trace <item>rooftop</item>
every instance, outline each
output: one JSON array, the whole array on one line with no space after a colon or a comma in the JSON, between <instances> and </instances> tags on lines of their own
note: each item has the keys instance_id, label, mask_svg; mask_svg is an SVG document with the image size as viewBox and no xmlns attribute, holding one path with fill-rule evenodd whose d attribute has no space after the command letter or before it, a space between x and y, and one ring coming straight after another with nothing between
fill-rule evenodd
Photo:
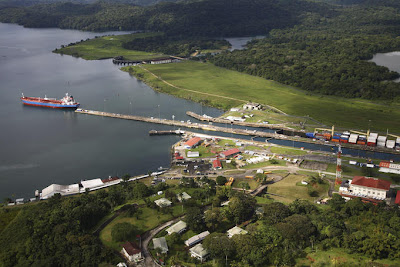
<instances>
[{"instance_id":1,"label":"rooftop","mask_svg":"<svg viewBox=\"0 0 400 267\"><path fill-rule=\"evenodd\" d=\"M201 257L206 257L204 256L208 255L208 251L207 250L203 248L202 244L197 244L197 245L190 249L189 250L190 252L195 254Z\"/></svg>"},{"instance_id":2,"label":"rooftop","mask_svg":"<svg viewBox=\"0 0 400 267\"><path fill-rule=\"evenodd\" d=\"M185 143L186 146L190 146L191 147L195 145L201 141L201 138L199 137L195 137L191 139L186 142Z\"/></svg>"},{"instance_id":3,"label":"rooftop","mask_svg":"<svg viewBox=\"0 0 400 267\"><path fill-rule=\"evenodd\" d=\"M127 242L123 244L123 247L125 250L130 256L135 255L139 253L141 253L141 249L134 243L130 242Z\"/></svg>"},{"instance_id":4,"label":"rooftop","mask_svg":"<svg viewBox=\"0 0 400 267\"><path fill-rule=\"evenodd\" d=\"M159 248L163 251L161 252L164 253L168 252L168 247L165 237L162 237L158 238L154 238L152 239L154 247L154 249Z\"/></svg>"},{"instance_id":5,"label":"rooftop","mask_svg":"<svg viewBox=\"0 0 400 267\"><path fill-rule=\"evenodd\" d=\"M354 185L362 186L367 187L381 189L386 191L390 189L391 182L375 178L369 177L359 176L355 176L353 179L351 184Z\"/></svg>"},{"instance_id":6,"label":"rooftop","mask_svg":"<svg viewBox=\"0 0 400 267\"><path fill-rule=\"evenodd\" d=\"M236 226L232 228L227 231L229 237L232 237L233 235L240 234L245 234L249 233L245 230L239 227Z\"/></svg>"},{"instance_id":7,"label":"rooftop","mask_svg":"<svg viewBox=\"0 0 400 267\"><path fill-rule=\"evenodd\" d=\"M204 238L210 234L210 232L208 231L204 231L206 232L203 232L199 234L192 237L185 241L185 245L188 246L193 245L191 244L197 243L204 239Z\"/></svg>"},{"instance_id":8,"label":"rooftop","mask_svg":"<svg viewBox=\"0 0 400 267\"><path fill-rule=\"evenodd\" d=\"M213 167L216 168L222 168L222 166L220 160L217 159L213 161Z\"/></svg>"},{"instance_id":9,"label":"rooftop","mask_svg":"<svg viewBox=\"0 0 400 267\"><path fill-rule=\"evenodd\" d=\"M187 200L191 198L191 196L185 192L184 192L180 194L177 194L177 197L180 202L183 200L181 199L186 200Z\"/></svg>"},{"instance_id":10,"label":"rooftop","mask_svg":"<svg viewBox=\"0 0 400 267\"><path fill-rule=\"evenodd\" d=\"M239 149L235 148L222 152L225 156L229 156L237 153L240 153Z\"/></svg>"},{"instance_id":11,"label":"rooftop","mask_svg":"<svg viewBox=\"0 0 400 267\"><path fill-rule=\"evenodd\" d=\"M154 201L157 206L162 207L170 206L172 203L172 202L165 198L161 198L159 199Z\"/></svg>"},{"instance_id":12,"label":"rooftop","mask_svg":"<svg viewBox=\"0 0 400 267\"><path fill-rule=\"evenodd\" d=\"M167 234L178 233L184 230L187 226L187 224L186 223L182 221L179 221L167 229L165 230L169 233Z\"/></svg>"}]
</instances>

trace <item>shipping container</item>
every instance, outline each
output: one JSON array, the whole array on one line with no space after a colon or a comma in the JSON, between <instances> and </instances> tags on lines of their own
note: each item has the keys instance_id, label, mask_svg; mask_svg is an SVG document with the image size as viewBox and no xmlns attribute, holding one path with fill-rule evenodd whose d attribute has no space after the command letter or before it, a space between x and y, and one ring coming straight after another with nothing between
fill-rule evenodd
<instances>
[{"instance_id":1,"label":"shipping container","mask_svg":"<svg viewBox=\"0 0 400 267\"><path fill-rule=\"evenodd\" d=\"M396 144L399 145L400 145L400 138L397 138L396 140Z\"/></svg>"},{"instance_id":2,"label":"shipping container","mask_svg":"<svg viewBox=\"0 0 400 267\"><path fill-rule=\"evenodd\" d=\"M387 148L389 148L393 149L395 146L395 140L387 140L386 145Z\"/></svg>"},{"instance_id":3,"label":"shipping container","mask_svg":"<svg viewBox=\"0 0 400 267\"><path fill-rule=\"evenodd\" d=\"M369 137L372 137L377 138L378 137L378 133L370 133Z\"/></svg>"},{"instance_id":4,"label":"shipping container","mask_svg":"<svg viewBox=\"0 0 400 267\"><path fill-rule=\"evenodd\" d=\"M379 147L385 147L386 146L386 142L379 142L378 140L377 145Z\"/></svg>"},{"instance_id":5,"label":"shipping container","mask_svg":"<svg viewBox=\"0 0 400 267\"><path fill-rule=\"evenodd\" d=\"M311 133L306 133L306 136L309 138L314 138L314 133L309 132Z\"/></svg>"},{"instance_id":6,"label":"shipping container","mask_svg":"<svg viewBox=\"0 0 400 267\"><path fill-rule=\"evenodd\" d=\"M387 138L386 136L378 136L377 141L380 142L385 142L386 144Z\"/></svg>"},{"instance_id":7,"label":"shipping container","mask_svg":"<svg viewBox=\"0 0 400 267\"><path fill-rule=\"evenodd\" d=\"M349 138L349 143L356 144L358 139L358 134L351 134Z\"/></svg>"},{"instance_id":8,"label":"shipping container","mask_svg":"<svg viewBox=\"0 0 400 267\"><path fill-rule=\"evenodd\" d=\"M376 144L376 138L374 137L370 137L372 136L368 137L367 141L367 145L370 146L375 146Z\"/></svg>"},{"instance_id":9,"label":"shipping container","mask_svg":"<svg viewBox=\"0 0 400 267\"><path fill-rule=\"evenodd\" d=\"M341 140L337 139L332 139L331 141L335 142L339 142Z\"/></svg>"}]
</instances>

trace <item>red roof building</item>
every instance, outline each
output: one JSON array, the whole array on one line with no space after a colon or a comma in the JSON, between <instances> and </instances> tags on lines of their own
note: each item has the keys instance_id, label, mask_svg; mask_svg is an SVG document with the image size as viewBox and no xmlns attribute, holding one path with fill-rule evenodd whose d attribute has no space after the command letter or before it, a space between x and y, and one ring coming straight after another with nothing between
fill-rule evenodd
<instances>
[{"instance_id":1,"label":"red roof building","mask_svg":"<svg viewBox=\"0 0 400 267\"><path fill-rule=\"evenodd\" d=\"M141 254L141 250L135 243L129 242L127 242L123 244L123 248L122 251L125 256L130 260L128 261L136 262L140 261L142 258Z\"/></svg>"},{"instance_id":2,"label":"red roof building","mask_svg":"<svg viewBox=\"0 0 400 267\"><path fill-rule=\"evenodd\" d=\"M395 204L400 205L400 191L397 191L396 199L395 200Z\"/></svg>"},{"instance_id":3,"label":"red roof building","mask_svg":"<svg viewBox=\"0 0 400 267\"><path fill-rule=\"evenodd\" d=\"M372 188L380 189L388 191L390 188L391 183L388 181L383 180L375 178L369 177L359 176L355 176L352 181L351 185L357 185Z\"/></svg>"},{"instance_id":4,"label":"red roof building","mask_svg":"<svg viewBox=\"0 0 400 267\"><path fill-rule=\"evenodd\" d=\"M217 159L213 161L213 168L216 169L222 169L222 165L220 161L220 160Z\"/></svg>"},{"instance_id":5,"label":"red roof building","mask_svg":"<svg viewBox=\"0 0 400 267\"><path fill-rule=\"evenodd\" d=\"M104 183L115 181L120 179L120 178L116 176L114 177L109 176L109 178L103 179L102 180L103 184Z\"/></svg>"},{"instance_id":6,"label":"red roof building","mask_svg":"<svg viewBox=\"0 0 400 267\"><path fill-rule=\"evenodd\" d=\"M186 142L185 141L184 147L187 148L192 148L194 147L201 142L201 138L199 137L195 137L191 139Z\"/></svg>"},{"instance_id":7,"label":"red roof building","mask_svg":"<svg viewBox=\"0 0 400 267\"><path fill-rule=\"evenodd\" d=\"M232 157L242 152L239 151L239 149L235 148L232 149L228 150L221 153L221 156L226 157Z\"/></svg>"}]
</instances>

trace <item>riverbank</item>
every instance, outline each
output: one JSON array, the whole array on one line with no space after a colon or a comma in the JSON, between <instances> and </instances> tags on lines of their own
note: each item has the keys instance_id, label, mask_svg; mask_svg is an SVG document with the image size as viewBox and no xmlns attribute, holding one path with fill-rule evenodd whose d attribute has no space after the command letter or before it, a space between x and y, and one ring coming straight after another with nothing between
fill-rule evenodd
<instances>
[{"instance_id":1,"label":"riverbank","mask_svg":"<svg viewBox=\"0 0 400 267\"><path fill-rule=\"evenodd\" d=\"M379 103L358 99L349 99L318 95L311 95L301 90L272 81L249 75L217 67L211 64L191 61L187 61L174 64L144 65L140 66L125 67L121 69L143 81L155 90L215 107L220 109L227 110L248 101L252 101L275 107L290 115L308 116L327 125L335 125L341 128L354 129L366 129L370 127L376 131L386 132L388 127L390 132L400 133L400 110L398 104L390 103Z\"/></svg>"}]
</instances>

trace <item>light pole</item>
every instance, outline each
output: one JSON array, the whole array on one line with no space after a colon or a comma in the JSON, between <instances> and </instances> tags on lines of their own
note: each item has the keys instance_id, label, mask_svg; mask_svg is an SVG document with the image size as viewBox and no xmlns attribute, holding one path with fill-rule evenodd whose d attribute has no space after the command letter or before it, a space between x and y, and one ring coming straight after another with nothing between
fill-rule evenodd
<instances>
[{"instance_id":1,"label":"light pole","mask_svg":"<svg viewBox=\"0 0 400 267\"><path fill-rule=\"evenodd\" d=\"M159 117L160 122L161 121L160 110L160 105L158 105Z\"/></svg>"},{"instance_id":2,"label":"light pole","mask_svg":"<svg viewBox=\"0 0 400 267\"><path fill-rule=\"evenodd\" d=\"M175 117L176 116L172 115L173 122L174 130L175 128L174 119Z\"/></svg>"},{"instance_id":3,"label":"light pole","mask_svg":"<svg viewBox=\"0 0 400 267\"><path fill-rule=\"evenodd\" d=\"M130 113L132 116L132 102L130 102Z\"/></svg>"}]
</instances>

